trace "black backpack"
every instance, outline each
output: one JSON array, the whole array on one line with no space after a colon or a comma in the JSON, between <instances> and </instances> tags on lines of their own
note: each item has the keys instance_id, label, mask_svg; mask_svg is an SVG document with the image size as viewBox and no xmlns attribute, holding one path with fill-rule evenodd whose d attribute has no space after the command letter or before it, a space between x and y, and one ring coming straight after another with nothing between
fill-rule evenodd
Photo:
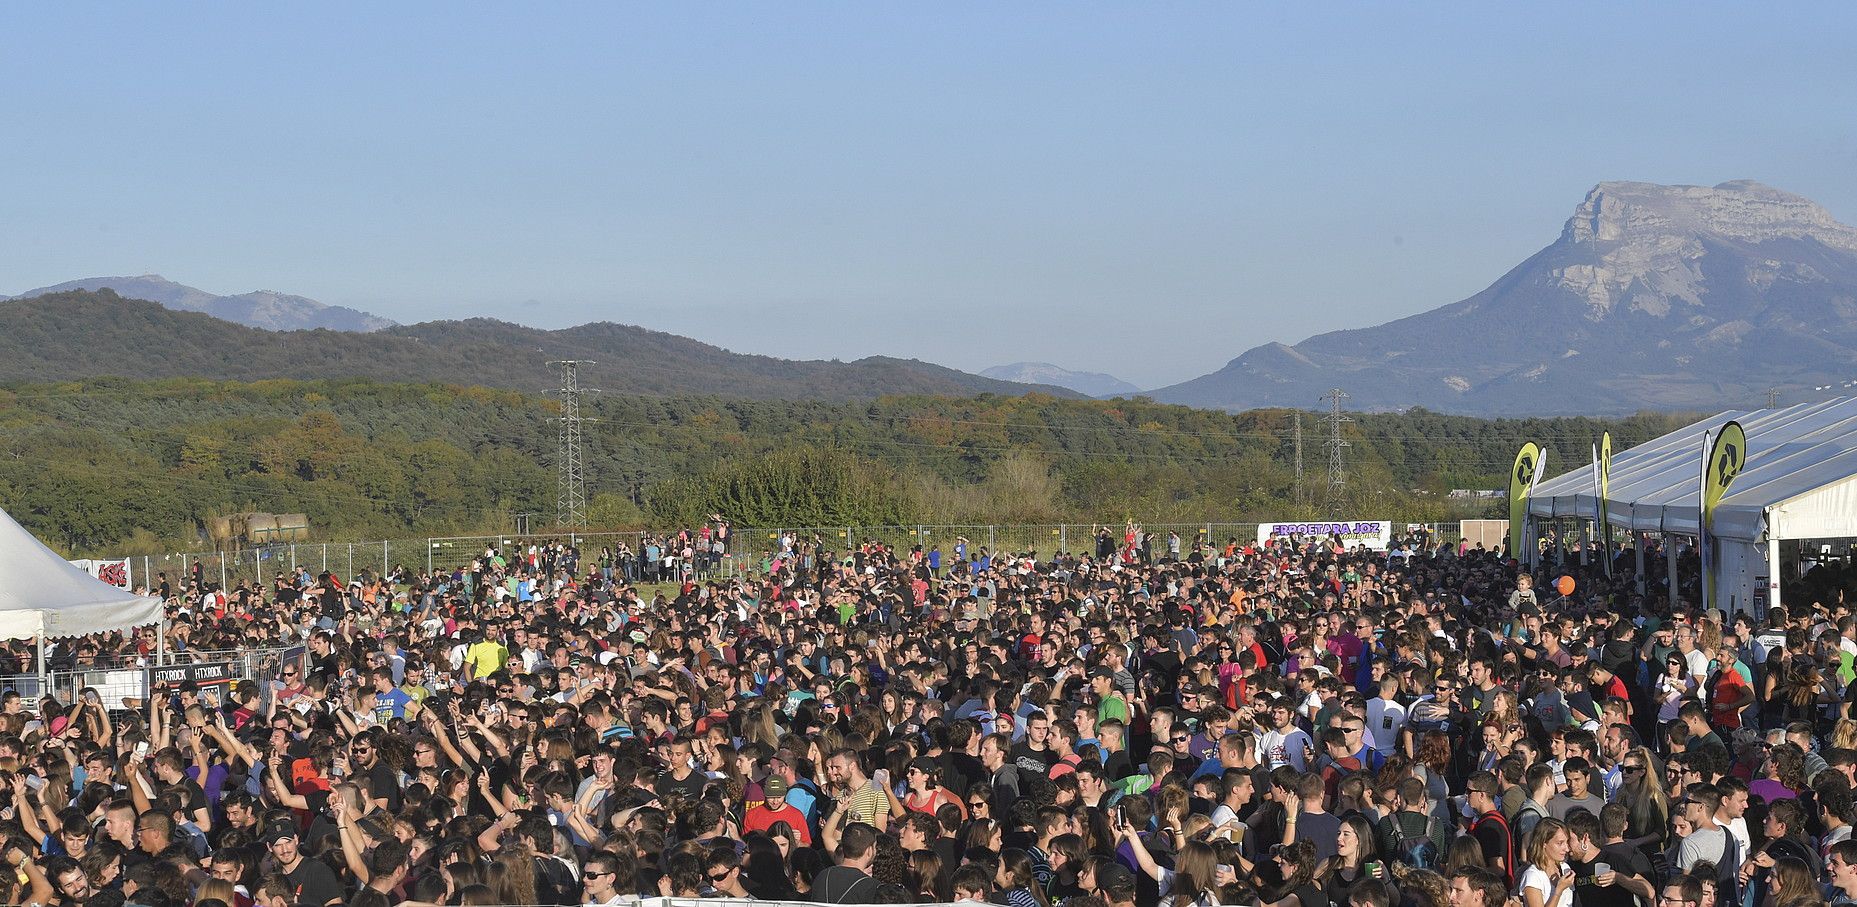
<instances>
[{"instance_id":1,"label":"black backpack","mask_svg":"<svg viewBox=\"0 0 1857 907\"><path fill-rule=\"evenodd\" d=\"M1391 817L1393 824L1393 843L1390 856L1394 861L1415 869L1435 869L1442 864L1443 855L1438 846L1432 832L1438 821L1437 817L1429 814L1424 817L1424 825L1417 835L1410 834L1401 819L1404 814L1396 814Z\"/></svg>"}]
</instances>

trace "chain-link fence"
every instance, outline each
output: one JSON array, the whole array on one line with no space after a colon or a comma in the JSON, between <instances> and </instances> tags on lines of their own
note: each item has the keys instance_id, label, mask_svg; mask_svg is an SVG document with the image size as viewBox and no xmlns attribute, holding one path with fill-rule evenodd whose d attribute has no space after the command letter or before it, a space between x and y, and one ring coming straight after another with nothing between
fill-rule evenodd
<instances>
[{"instance_id":1,"label":"chain-link fence","mask_svg":"<svg viewBox=\"0 0 1857 907\"><path fill-rule=\"evenodd\" d=\"M177 582L198 575L207 582L231 586L241 581L266 583L304 568L312 573L331 572L341 577L384 576L402 568L415 574L464 568L490 548L505 552L553 540L566 540L579 549L581 573L599 565L604 548L641 555L648 538L673 537L676 533L635 530L433 537L362 542L283 543L236 551L180 553L129 558L138 585L155 585L163 574ZM701 564L701 575L732 575L763 570L787 535L805 543L817 539L825 550L841 552L869 541L901 549L938 547L949 557L960 544L971 554L981 548L994 553L1036 553L1040 556L1096 552L1098 528L1106 526L1114 546L1123 544L1123 522L1004 525L921 524L894 526L823 526L732 529L722 560ZM1172 535L1178 534L1182 553L1190 552L1196 542L1215 547L1255 540L1258 522L1209 522L1141 524L1156 558L1168 555ZM1396 524L1395 535L1422 527L1433 542L1454 542L1461 537L1458 523ZM652 570L658 579L674 578Z\"/></svg>"}]
</instances>

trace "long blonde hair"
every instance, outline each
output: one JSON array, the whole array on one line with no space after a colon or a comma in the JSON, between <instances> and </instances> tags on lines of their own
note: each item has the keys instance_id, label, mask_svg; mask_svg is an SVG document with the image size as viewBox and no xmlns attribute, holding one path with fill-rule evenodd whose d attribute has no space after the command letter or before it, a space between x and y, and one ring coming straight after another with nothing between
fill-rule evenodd
<instances>
[{"instance_id":1,"label":"long blonde hair","mask_svg":"<svg viewBox=\"0 0 1857 907\"><path fill-rule=\"evenodd\" d=\"M1857 720L1842 717L1835 722L1829 738L1829 748L1850 749L1857 748Z\"/></svg>"},{"instance_id":2,"label":"long blonde hair","mask_svg":"<svg viewBox=\"0 0 1857 907\"><path fill-rule=\"evenodd\" d=\"M1636 759L1647 768L1637 788L1628 787L1629 782L1621 785L1618 798L1626 801L1630 819L1629 826L1633 836L1655 834L1662 838L1670 813L1667 790L1664 783L1663 764L1647 747L1639 746L1628 751L1621 762Z\"/></svg>"}]
</instances>

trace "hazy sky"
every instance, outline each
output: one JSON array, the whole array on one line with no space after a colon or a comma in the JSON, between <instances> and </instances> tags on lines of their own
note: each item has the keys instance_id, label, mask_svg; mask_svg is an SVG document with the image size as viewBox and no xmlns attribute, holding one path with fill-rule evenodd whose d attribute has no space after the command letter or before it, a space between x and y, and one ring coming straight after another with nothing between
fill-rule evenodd
<instances>
[{"instance_id":1,"label":"hazy sky","mask_svg":"<svg viewBox=\"0 0 1857 907\"><path fill-rule=\"evenodd\" d=\"M1589 186L1607 178L1708 184L1749 177L1817 199L1847 223L1857 219L1857 4L904 4L317 4L0 4L0 293L95 275L155 273L220 294L276 288L406 321L488 315L551 328L609 319L675 332L739 350L802 358L908 355L972 370L1024 358L1115 374L1148 388L1212 371L1254 344L1384 321L1470 296L1551 240Z\"/></svg>"}]
</instances>

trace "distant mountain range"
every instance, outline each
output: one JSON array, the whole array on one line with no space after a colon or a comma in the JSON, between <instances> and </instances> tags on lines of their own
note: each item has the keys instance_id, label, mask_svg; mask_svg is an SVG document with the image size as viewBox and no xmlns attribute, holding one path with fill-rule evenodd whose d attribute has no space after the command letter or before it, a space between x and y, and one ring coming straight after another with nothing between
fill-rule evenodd
<instances>
[{"instance_id":1,"label":"distant mountain range","mask_svg":"<svg viewBox=\"0 0 1857 907\"><path fill-rule=\"evenodd\" d=\"M604 321L551 332L483 318L387 327L366 333L326 330L272 331L243 326L208 314L179 311L105 290L56 292L0 304L0 382L48 381L103 376L158 378L198 377L223 380L363 378L486 386L537 392L558 387L559 376L548 360L590 360L579 372L580 385L612 394L703 394L745 398L851 400L898 394L970 396L983 393L1017 396L1036 391L1070 399L1082 396L1065 388L1000 381L914 360L874 356L850 362L789 360L735 353L683 337Z\"/></svg>"},{"instance_id":2,"label":"distant mountain range","mask_svg":"<svg viewBox=\"0 0 1857 907\"><path fill-rule=\"evenodd\" d=\"M1625 413L1645 409L1712 409L1764 400L1766 389L1839 382L1857 376L1857 231L1807 199L1748 180L1707 187L1611 182L1599 184L1577 206L1558 239L1483 291L1463 301L1375 327L1322 334L1291 346L1275 342L1252 349L1212 374L1150 392L1160 401L1228 409L1279 406L1311 408L1330 386L1346 390L1351 409L1384 410L1416 406L1469 414Z\"/></svg>"},{"instance_id":3,"label":"distant mountain range","mask_svg":"<svg viewBox=\"0 0 1857 907\"><path fill-rule=\"evenodd\" d=\"M982 376L1020 383L1050 385L1064 387L1092 397L1107 397L1133 395L1141 391L1137 386L1110 375L1100 373L1072 371L1049 363L1035 362L1021 362L984 369L980 372Z\"/></svg>"},{"instance_id":4,"label":"distant mountain range","mask_svg":"<svg viewBox=\"0 0 1857 907\"><path fill-rule=\"evenodd\" d=\"M264 290L229 296L218 295L171 281L159 275L150 274L131 277L101 277L81 279L27 291L16 296L0 296L0 300L27 298L68 291L109 289L124 297L152 301L177 311L198 312L245 326L275 331L322 329L342 331L371 332L395 326L393 321L347 307L327 305L307 298Z\"/></svg>"}]
</instances>

